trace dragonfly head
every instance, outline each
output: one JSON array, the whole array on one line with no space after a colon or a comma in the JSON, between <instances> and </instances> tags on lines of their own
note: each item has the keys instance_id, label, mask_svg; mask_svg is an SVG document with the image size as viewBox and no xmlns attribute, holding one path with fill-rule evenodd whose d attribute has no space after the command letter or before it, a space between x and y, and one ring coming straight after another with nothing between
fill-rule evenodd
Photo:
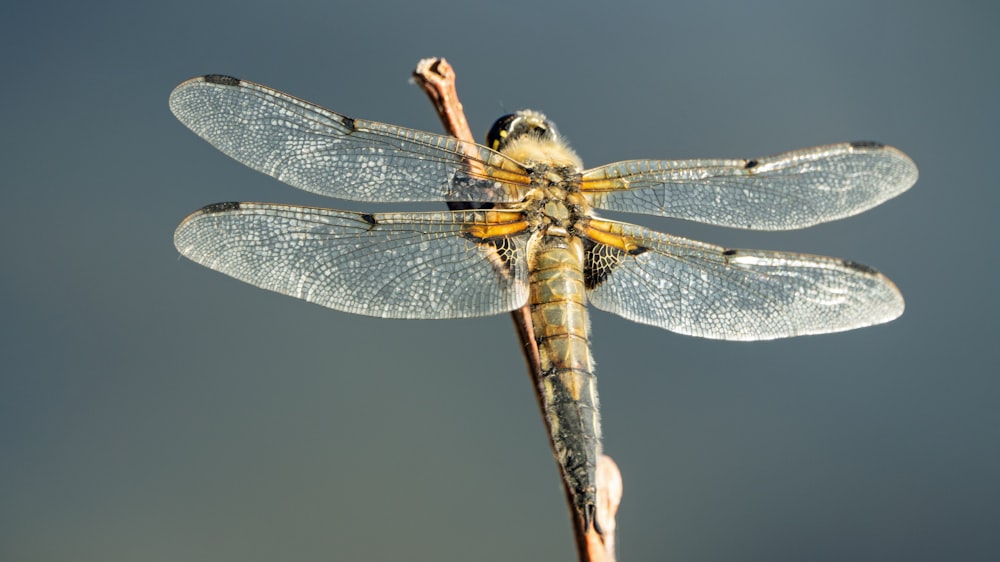
<instances>
[{"instance_id":1,"label":"dragonfly head","mask_svg":"<svg viewBox=\"0 0 1000 562\"><path fill-rule=\"evenodd\" d=\"M486 145L497 151L502 151L510 142L523 136L529 135L539 140L548 141L555 141L559 139L559 134L554 124L547 120L544 114L531 110L520 110L514 113L501 116L493 125L486 136Z\"/></svg>"}]
</instances>

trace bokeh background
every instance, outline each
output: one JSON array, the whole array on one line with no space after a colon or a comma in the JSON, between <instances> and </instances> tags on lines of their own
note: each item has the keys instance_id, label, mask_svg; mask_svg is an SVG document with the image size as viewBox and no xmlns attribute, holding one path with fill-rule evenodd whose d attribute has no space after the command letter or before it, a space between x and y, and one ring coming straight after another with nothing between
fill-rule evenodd
<instances>
[{"instance_id":1,"label":"bokeh background","mask_svg":"<svg viewBox=\"0 0 1000 562\"><path fill-rule=\"evenodd\" d=\"M502 112L528 106L548 112L590 166L628 158L748 157L844 140L873 139L899 146L919 164L922 178L910 192L860 216L798 232L752 233L639 217L638 223L728 246L784 249L838 256L873 265L895 280L907 299L907 313L892 324L846 333L756 344L701 341L593 312L593 342L599 367L606 447L624 471L625 497L618 519L619 560L752 561L990 561L1000 559L1000 373L997 364L998 74L997 8L987 2L591 2L229 2L14 2L0 7L0 272L0 561L151 562L574 560L570 530L557 474L508 317L428 322L378 320L338 313L247 286L182 259L172 245L173 228L186 214L212 201L253 200L373 209L300 193L230 160L190 133L168 112L167 95L176 84L197 74L225 73L258 81L350 115L439 132L437 116L408 75L420 57L445 56L457 68L462 101L478 135Z\"/></svg>"}]
</instances>

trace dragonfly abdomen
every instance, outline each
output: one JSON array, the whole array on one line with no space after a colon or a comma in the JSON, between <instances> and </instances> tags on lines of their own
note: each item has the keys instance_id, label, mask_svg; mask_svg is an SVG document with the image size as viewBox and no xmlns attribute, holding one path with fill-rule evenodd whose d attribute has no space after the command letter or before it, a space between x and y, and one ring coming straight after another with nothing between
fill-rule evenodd
<instances>
[{"instance_id":1,"label":"dragonfly abdomen","mask_svg":"<svg viewBox=\"0 0 1000 562\"><path fill-rule=\"evenodd\" d=\"M573 491L575 505L585 519L590 520L596 501L595 473L597 457L600 452L600 426L595 368L589 347L589 323L586 306L582 241L574 237L542 235L533 249L529 270L531 315L540 358L542 399L552 441L563 476Z\"/></svg>"}]
</instances>

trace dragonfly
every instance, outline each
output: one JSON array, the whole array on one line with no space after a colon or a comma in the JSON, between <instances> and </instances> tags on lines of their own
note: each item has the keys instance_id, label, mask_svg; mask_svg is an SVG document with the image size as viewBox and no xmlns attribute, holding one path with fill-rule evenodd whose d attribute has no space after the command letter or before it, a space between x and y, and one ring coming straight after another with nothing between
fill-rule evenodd
<instances>
[{"instance_id":1,"label":"dragonfly","mask_svg":"<svg viewBox=\"0 0 1000 562\"><path fill-rule=\"evenodd\" d=\"M170 109L183 124L230 157L291 186L333 198L376 203L447 202L454 211L366 213L271 203L228 202L209 205L187 216L175 230L175 247L188 259L253 285L345 312L387 318L438 319L495 315L528 306L538 349L543 404L562 477L573 492L575 507L587 522L593 520L596 501L595 468L600 449L600 420L587 305L681 334L724 340L763 340L847 330L888 322L903 314L904 299L894 284L877 270L853 261L791 252L727 248L597 216L595 209L686 219L719 226L771 231L797 229L858 214L904 192L917 181L917 167L902 151L876 142L841 143L747 159L629 160L588 169L544 114L526 109L497 119L482 146L447 136L349 117L253 82L222 75L207 75L182 82L170 95Z\"/></svg>"}]
</instances>

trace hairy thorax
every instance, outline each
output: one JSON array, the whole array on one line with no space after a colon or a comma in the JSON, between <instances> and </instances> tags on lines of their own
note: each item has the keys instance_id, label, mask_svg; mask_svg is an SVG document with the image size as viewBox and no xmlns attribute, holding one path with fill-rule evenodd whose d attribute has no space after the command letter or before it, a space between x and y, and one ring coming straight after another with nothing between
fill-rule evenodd
<instances>
[{"instance_id":1,"label":"hairy thorax","mask_svg":"<svg viewBox=\"0 0 1000 562\"><path fill-rule=\"evenodd\" d=\"M542 235L566 237L575 233L577 222L590 214L590 206L586 198L579 190L582 163L578 155L560 140L538 138L524 136L513 140L503 150L503 154L521 163L530 173L532 186L521 203L515 206L523 211L530 224L531 230Z\"/></svg>"}]
</instances>

